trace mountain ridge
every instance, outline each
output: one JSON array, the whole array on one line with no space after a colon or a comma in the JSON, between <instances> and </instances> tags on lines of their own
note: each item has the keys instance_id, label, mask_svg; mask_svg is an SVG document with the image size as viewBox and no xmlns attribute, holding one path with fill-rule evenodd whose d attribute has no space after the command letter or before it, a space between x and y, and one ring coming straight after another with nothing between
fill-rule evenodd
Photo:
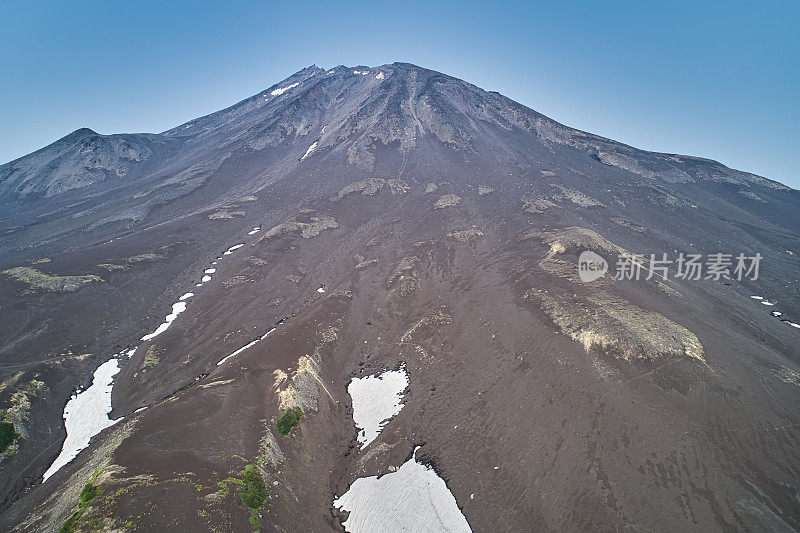
<instances>
[{"instance_id":1,"label":"mountain ridge","mask_svg":"<svg viewBox=\"0 0 800 533\"><path fill-rule=\"evenodd\" d=\"M745 183L756 183L783 190L795 190L783 184L758 175L729 168L717 161L697 156L642 150L620 142L563 125L522 104L516 102L495 91L485 91L458 79L408 63L397 62L375 67L346 67L342 65L327 70L312 65L297 72L269 87L224 109L191 120L160 133L116 134L102 136L87 128L81 128L41 149L0 166L0 188L4 182L10 181L14 166L49 148L66 143L77 137L83 137L90 133L103 138L146 136L152 138L161 135L168 137L192 137L209 133L201 126L235 112L240 118L244 109L246 114L258 111L263 98L268 97L270 92L294 82L301 84L313 79L315 85L328 73L341 74L355 72L378 72L382 69L400 69L402 74L423 73L433 78L442 77L451 83L464 84L474 90L496 95L510 107L521 109L523 114L534 120L545 120L541 128L548 128L547 132L536 131L538 135L552 141L576 145L586 150L595 151L602 162L620 167L635 173L642 172L645 177L655 177L655 172L628 166L626 152L634 151L638 154L648 154L664 163L669 159L679 163L692 162L712 165L720 172L730 171L729 179ZM679 172L668 175L664 179L687 179L684 170L683 175ZM35 189L24 189L23 195L32 193ZM613 147L604 152L602 145Z\"/></svg>"}]
</instances>

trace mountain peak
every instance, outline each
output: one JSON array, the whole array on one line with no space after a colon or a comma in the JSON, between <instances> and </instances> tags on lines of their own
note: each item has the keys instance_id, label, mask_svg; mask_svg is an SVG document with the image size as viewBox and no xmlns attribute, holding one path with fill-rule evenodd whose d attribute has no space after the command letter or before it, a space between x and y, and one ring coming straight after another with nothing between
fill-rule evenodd
<instances>
[{"instance_id":1,"label":"mountain peak","mask_svg":"<svg viewBox=\"0 0 800 533\"><path fill-rule=\"evenodd\" d=\"M313 65L304 68L259 93L225 109L191 121L165 132L167 136L185 139L190 144L216 142L220 148L257 152L289 143L298 160L308 161L326 154L342 154L348 164L362 171L375 171L378 152L387 148L405 158L414 150L434 139L449 151L447 157L466 159L484 158L490 167L530 167L530 150L549 152L558 146L576 150L602 164L645 180L656 180L662 183L689 183L711 179L745 187L754 183L778 189L788 188L760 177L731 170L723 165L690 158L644 151L563 125L496 92L488 92L465 81L407 62L395 62L373 67L340 65L326 70ZM508 135L518 139L518 143L508 144Z\"/></svg>"},{"instance_id":2,"label":"mountain peak","mask_svg":"<svg viewBox=\"0 0 800 533\"><path fill-rule=\"evenodd\" d=\"M98 133L91 129L87 127L83 127L78 129L77 129L68 135L67 137L79 136L82 137L89 135L98 135Z\"/></svg>"},{"instance_id":3,"label":"mountain peak","mask_svg":"<svg viewBox=\"0 0 800 533\"><path fill-rule=\"evenodd\" d=\"M790 190L782 185L748 173L738 172L710 160L644 151L561 124L496 92L488 92L456 78L404 61L372 67L340 65L327 70L311 64L261 92L223 110L199 118L165 132L164 136L192 146L210 146L222 152L265 153L277 148L288 149L295 161L307 164L321 158L336 158L336 163L371 173L393 159L406 160L416 152L432 150L445 160L483 161L488 171L493 168L533 168L531 158L538 159L555 150L570 150L636 179L662 183L692 183L711 180L745 188L755 184L774 189ZM81 128L32 155L29 161L18 160L0 168L8 178L13 174L17 179L54 160L64 170L58 182L78 187L104 180L107 174L127 175L131 166L145 160L164 137L103 136L88 128ZM17 182L13 191L39 191L38 180L52 181L36 170L36 180L27 179L24 188ZM73 179L70 173L87 165L94 169L93 180ZM63 154L72 149L74 161L67 166ZM4 179L6 192L15 180ZM91 142L91 149L72 145ZM56 166L45 167L52 175Z\"/></svg>"}]
</instances>

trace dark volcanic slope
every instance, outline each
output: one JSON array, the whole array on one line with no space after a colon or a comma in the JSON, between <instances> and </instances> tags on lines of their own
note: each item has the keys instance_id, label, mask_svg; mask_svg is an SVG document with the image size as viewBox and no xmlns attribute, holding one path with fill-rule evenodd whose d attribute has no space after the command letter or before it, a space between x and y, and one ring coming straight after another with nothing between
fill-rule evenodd
<instances>
[{"instance_id":1,"label":"dark volcanic slope","mask_svg":"<svg viewBox=\"0 0 800 533\"><path fill-rule=\"evenodd\" d=\"M160 134L100 135L84 128L28 156L0 167L0 404L21 435L0 461L0 528L27 531L56 531L77 508L80 490L90 478L103 490L75 519L78 529L229 531L252 527L233 481L251 463L272 491L257 520L264 531L341 531L342 514L331 505L359 477L388 473L416 453L444 479L473 530L642 530L796 530L800 528L800 363L798 355L800 312L800 193L778 183L697 157L647 152L563 126L502 96L412 64L375 67L307 68L248 100ZM758 280L578 281L576 256L588 248L613 261L618 252L763 254ZM42 485L41 477L58 454L65 436L61 410L75 389L89 385L99 364L138 346L131 356L121 354L113 391L113 416L125 419L93 438L91 446ZM347 385L352 376L365 376L404 365L410 381L402 409L367 448L358 446ZM196 293L165 333L144 342L183 293ZM301 424L285 437L273 424L286 407L302 406ZM270 335L218 366L220 360L278 325ZM195 286L214 260L212 280Z\"/></svg>"}]
</instances>

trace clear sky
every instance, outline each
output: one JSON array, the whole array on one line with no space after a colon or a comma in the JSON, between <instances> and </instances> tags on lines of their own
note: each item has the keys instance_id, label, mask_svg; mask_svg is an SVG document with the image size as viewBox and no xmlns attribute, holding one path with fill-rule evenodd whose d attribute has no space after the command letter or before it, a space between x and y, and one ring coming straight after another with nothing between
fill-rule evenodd
<instances>
[{"instance_id":1,"label":"clear sky","mask_svg":"<svg viewBox=\"0 0 800 533\"><path fill-rule=\"evenodd\" d=\"M79 1L2 0L0 8L0 162L6 162L41 147L78 128L89 127L101 133L158 132L237 102L313 63L324 68L340 64L373 66L404 60L462 78L485 89L497 91L563 123L646 149L703 156L800 188L800 2L795 0L750 2L730 1L654 2L645 1L451 2L328 2Z\"/></svg>"}]
</instances>

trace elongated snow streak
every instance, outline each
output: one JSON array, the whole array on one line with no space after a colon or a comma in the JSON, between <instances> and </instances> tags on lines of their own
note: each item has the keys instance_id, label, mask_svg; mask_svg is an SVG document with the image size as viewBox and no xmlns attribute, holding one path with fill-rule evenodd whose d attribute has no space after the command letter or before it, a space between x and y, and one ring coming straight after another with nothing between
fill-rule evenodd
<instances>
[{"instance_id":1,"label":"elongated snow streak","mask_svg":"<svg viewBox=\"0 0 800 533\"><path fill-rule=\"evenodd\" d=\"M291 89L299 85L299 81L289 85L285 87L276 89L270 92L272 93L269 93L273 96L278 96Z\"/></svg>"},{"instance_id":2,"label":"elongated snow streak","mask_svg":"<svg viewBox=\"0 0 800 533\"><path fill-rule=\"evenodd\" d=\"M79 452L88 446L92 437L123 418L112 420L107 416L111 411L111 395L114 376L120 371L116 356L100 366L94 373L92 385L84 391L75 393L68 402L63 413L67 435L60 454L44 474L43 481L45 481L57 471L77 456ZM194 292L187 292L180 297L178 302L172 304L172 312L165 317L165 321L157 327L155 331L142 337L142 341L150 340L167 330L171 324L187 307L186 300L194 296ZM218 365L222 364L227 360L266 338L276 328L273 328L265 334L221 360ZM211 275L217 271L214 267L206 270L201 282L211 281ZM228 255L245 245L237 244L228 249L223 255ZM132 357L138 346L126 352L128 358ZM295 84L284 89L284 91L299 84ZM197 283L196 287L201 287L203 283ZM145 408L139 408L135 412L140 412ZM260 226L253 229L260 230Z\"/></svg>"},{"instance_id":3,"label":"elongated snow streak","mask_svg":"<svg viewBox=\"0 0 800 533\"><path fill-rule=\"evenodd\" d=\"M118 359L116 356L103 364L94 372L92 385L85 390L76 392L66 404L63 415L67 436L62 446L61 452L42 477L44 481L77 456L79 452L89 445L91 438L106 428L112 426L122 419L111 420L108 415L111 411L111 395L113 384L113 377L119 372ZM172 304L172 312L165 317L165 321L157 327L155 331L142 337L141 341L148 341L166 331L174 320L187 308L186 300L194 296L194 292L187 292L180 297L178 302ZM259 338L233 353L218 363L219 366L228 359L240 353L268 336L276 328L273 328ZM207 268L201 282L211 281L211 274L216 272L216 268ZM234 251L244 246L244 244L237 244L226 251L223 255L229 255ZM139 347L135 347L125 353L129 359ZM297 83L284 89L285 90L297 85ZM136 409L137 413L146 408ZM197 288L203 285L199 282ZM260 230L260 226L253 229Z\"/></svg>"},{"instance_id":4,"label":"elongated snow streak","mask_svg":"<svg viewBox=\"0 0 800 533\"><path fill-rule=\"evenodd\" d=\"M399 369L361 378L352 378L347 390L353 401L353 417L356 427L360 430L357 437L362 449L377 438L384 426L396 415L401 411L404 405L401 401L404 392L410 383L404 366Z\"/></svg>"},{"instance_id":5,"label":"elongated snow streak","mask_svg":"<svg viewBox=\"0 0 800 533\"><path fill-rule=\"evenodd\" d=\"M260 337L254 340L225 357L217 363L217 366L220 366L230 359L241 353L263 340L277 328L272 328Z\"/></svg>"},{"instance_id":6,"label":"elongated snow streak","mask_svg":"<svg viewBox=\"0 0 800 533\"><path fill-rule=\"evenodd\" d=\"M305 153L301 158L301 160L303 160L314 152L318 144L318 141L315 141L315 142L311 144Z\"/></svg>"},{"instance_id":7,"label":"elongated snow streak","mask_svg":"<svg viewBox=\"0 0 800 533\"><path fill-rule=\"evenodd\" d=\"M750 297L753 299L758 300L763 300L763 297L761 296L754 295Z\"/></svg>"},{"instance_id":8,"label":"elongated snow streak","mask_svg":"<svg viewBox=\"0 0 800 533\"><path fill-rule=\"evenodd\" d=\"M413 531L418 532L442 532L461 533L472 532L469 524L459 509L455 498L443 480L429 466L416 462L416 448L413 456L396 471L380 476L370 476L357 479L342 496L334 500L333 507L349 512L348 519L341 524L345 530L352 533Z\"/></svg>"},{"instance_id":9,"label":"elongated snow streak","mask_svg":"<svg viewBox=\"0 0 800 533\"><path fill-rule=\"evenodd\" d=\"M159 335L168 329L171 324L177 317L180 314L186 310L187 306L185 301L180 301L172 305L172 313L171 313L165 317L165 322L159 325L155 331L142 337L140 341L147 341Z\"/></svg>"},{"instance_id":10,"label":"elongated snow streak","mask_svg":"<svg viewBox=\"0 0 800 533\"><path fill-rule=\"evenodd\" d=\"M108 415L111 411L111 393L114 376L119 372L118 359L113 358L98 367L93 376L93 382L85 391L74 394L65 406L63 414L67 436L62 446L61 452L45 473L43 481L45 481L62 467L67 464L77 456L79 452L88 446L92 437L96 435L106 428L118 423L122 418L111 420Z\"/></svg>"},{"instance_id":11,"label":"elongated snow streak","mask_svg":"<svg viewBox=\"0 0 800 533\"><path fill-rule=\"evenodd\" d=\"M230 255L235 251L244 246L244 244L238 244L231 247L222 254L225 255Z\"/></svg>"},{"instance_id":12,"label":"elongated snow streak","mask_svg":"<svg viewBox=\"0 0 800 533\"><path fill-rule=\"evenodd\" d=\"M261 229L261 227L259 226L255 226L249 233L248 231L248 235L252 235L259 232ZM214 264L216 263L211 263Z\"/></svg>"}]
</instances>

